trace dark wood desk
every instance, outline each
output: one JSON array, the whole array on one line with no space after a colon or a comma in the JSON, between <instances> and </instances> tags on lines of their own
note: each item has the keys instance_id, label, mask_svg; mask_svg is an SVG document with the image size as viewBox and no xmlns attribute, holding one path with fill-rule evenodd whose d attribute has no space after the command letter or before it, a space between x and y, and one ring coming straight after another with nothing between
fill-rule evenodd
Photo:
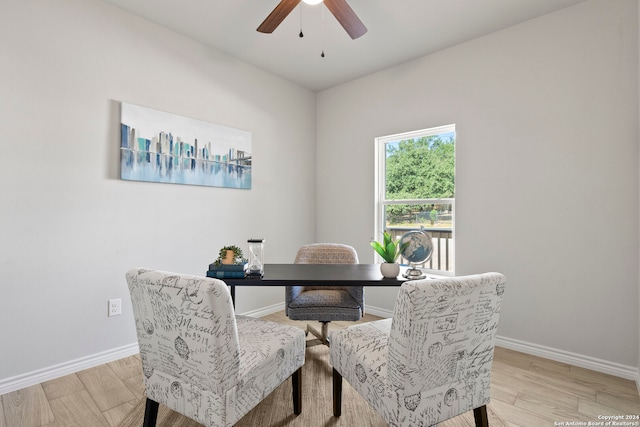
<instances>
[{"instance_id":1,"label":"dark wood desk","mask_svg":"<svg viewBox=\"0 0 640 427\"><path fill-rule=\"evenodd\" d=\"M395 279L386 279L381 276L379 264L265 264L263 276L247 276L243 278L226 278L222 279L230 288L232 299L235 306L235 286L277 286L300 285L343 286L399 286L407 280L401 276L406 268L401 268L401 274Z\"/></svg>"}]
</instances>

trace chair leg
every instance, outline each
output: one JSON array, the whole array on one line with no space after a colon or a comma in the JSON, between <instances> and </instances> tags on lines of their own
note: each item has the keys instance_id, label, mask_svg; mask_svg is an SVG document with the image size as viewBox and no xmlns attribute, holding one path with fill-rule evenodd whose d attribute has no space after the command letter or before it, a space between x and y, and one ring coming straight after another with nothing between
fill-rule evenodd
<instances>
[{"instance_id":1,"label":"chair leg","mask_svg":"<svg viewBox=\"0 0 640 427\"><path fill-rule=\"evenodd\" d=\"M328 335L328 323L330 322L322 322L321 332L322 340L325 345L329 346Z\"/></svg>"},{"instance_id":2,"label":"chair leg","mask_svg":"<svg viewBox=\"0 0 640 427\"><path fill-rule=\"evenodd\" d=\"M292 374L292 396L293 400L294 414L297 415L301 414L302 408L302 366Z\"/></svg>"},{"instance_id":3,"label":"chair leg","mask_svg":"<svg viewBox=\"0 0 640 427\"><path fill-rule=\"evenodd\" d=\"M143 427L155 427L156 425L157 416L159 405L159 403L147 398L146 403L143 425Z\"/></svg>"},{"instance_id":4,"label":"chair leg","mask_svg":"<svg viewBox=\"0 0 640 427\"><path fill-rule=\"evenodd\" d=\"M474 409L474 415L475 423L476 427L489 427L486 404L482 406Z\"/></svg>"},{"instance_id":5,"label":"chair leg","mask_svg":"<svg viewBox=\"0 0 640 427\"><path fill-rule=\"evenodd\" d=\"M307 329L305 334L312 333L318 339L311 340L306 341L306 347L311 347L317 345L325 345L329 346L329 343L327 339L328 329L328 321L321 321L321 331L316 330L313 326L307 324Z\"/></svg>"},{"instance_id":6,"label":"chair leg","mask_svg":"<svg viewBox=\"0 0 640 427\"><path fill-rule=\"evenodd\" d=\"M341 415L342 381L342 377L340 373L333 367L333 413L335 417L340 417Z\"/></svg>"}]
</instances>

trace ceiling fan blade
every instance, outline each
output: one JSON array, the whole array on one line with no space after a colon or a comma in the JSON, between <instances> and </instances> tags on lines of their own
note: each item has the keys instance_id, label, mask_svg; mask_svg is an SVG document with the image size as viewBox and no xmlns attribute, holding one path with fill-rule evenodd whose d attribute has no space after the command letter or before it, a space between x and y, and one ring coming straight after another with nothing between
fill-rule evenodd
<instances>
[{"instance_id":1,"label":"ceiling fan blade","mask_svg":"<svg viewBox=\"0 0 640 427\"><path fill-rule=\"evenodd\" d=\"M343 27L353 40L363 35L367 32L367 29L352 9L345 0L324 0L324 3L329 10Z\"/></svg>"},{"instance_id":2,"label":"ceiling fan blade","mask_svg":"<svg viewBox=\"0 0 640 427\"><path fill-rule=\"evenodd\" d=\"M256 30L263 33L272 33L289 14L300 2L302 0L281 0L279 4L275 8L260 25Z\"/></svg>"}]
</instances>

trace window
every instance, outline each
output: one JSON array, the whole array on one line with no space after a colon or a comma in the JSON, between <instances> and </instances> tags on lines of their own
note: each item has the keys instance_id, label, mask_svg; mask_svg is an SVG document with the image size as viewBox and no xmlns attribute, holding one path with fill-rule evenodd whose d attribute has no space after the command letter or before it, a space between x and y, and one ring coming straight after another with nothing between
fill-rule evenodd
<instances>
[{"instance_id":1,"label":"window","mask_svg":"<svg viewBox=\"0 0 640 427\"><path fill-rule=\"evenodd\" d=\"M406 231L419 229L422 225L432 236L434 249L431 259L421 266L440 274L454 274L454 240L453 236L455 204L455 124L434 128L376 138L376 192L375 235L380 237L383 231L389 231L396 239L402 236Z\"/></svg>"}]
</instances>

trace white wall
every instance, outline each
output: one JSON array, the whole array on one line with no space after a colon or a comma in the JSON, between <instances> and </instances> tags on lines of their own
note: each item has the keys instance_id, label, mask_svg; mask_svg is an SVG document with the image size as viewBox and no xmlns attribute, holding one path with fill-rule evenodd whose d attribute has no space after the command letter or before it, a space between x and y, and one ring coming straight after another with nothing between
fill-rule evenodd
<instances>
[{"instance_id":1,"label":"white wall","mask_svg":"<svg viewBox=\"0 0 640 427\"><path fill-rule=\"evenodd\" d=\"M0 380L84 358L137 342L124 275L128 268L141 266L202 275L223 245L235 244L245 247L248 237L266 237L266 262L289 262L299 246L314 239L314 176L315 94L244 63L114 8L92 0L3 0L0 4L0 160L0 264L2 296L0 302ZM119 181L119 104L121 100L252 132L254 162L253 189L246 190ZM240 289L237 311L246 312L282 302L282 289ZM107 318L107 299L123 298L123 316Z\"/></svg>"},{"instance_id":2,"label":"white wall","mask_svg":"<svg viewBox=\"0 0 640 427\"><path fill-rule=\"evenodd\" d=\"M373 236L374 180L374 137L453 123L457 124L456 259L458 275L494 270L505 273L508 280L499 333L503 337L603 361L632 370L638 365L638 255L638 55L637 0L592 0L322 92L318 94L317 147L317 240L344 241L356 247L363 262L375 260L367 242ZM392 309L394 290L367 289L367 304Z\"/></svg>"},{"instance_id":3,"label":"white wall","mask_svg":"<svg viewBox=\"0 0 640 427\"><path fill-rule=\"evenodd\" d=\"M458 131L457 262L460 274L486 270L504 271L510 281L499 334L503 336L635 367L640 363L638 240L638 92L637 0L588 2L320 93L316 113L315 94L211 49L94 0L6 0L0 3L0 161L0 286L0 380L105 352L136 342L123 272L130 267L145 266L201 275L223 244L243 244L248 237L265 236L267 262L289 262L300 245L311 241L343 241L357 247L362 263L374 260L368 241L373 235L373 137L456 122ZM252 191L119 181L118 177L119 105L121 100L253 132L255 167ZM270 289L238 289L238 312L255 310L282 302L281 292ZM367 290L368 305L391 309L395 290ZM123 297L123 316L106 318L106 300ZM283 155L297 160L284 167L278 162Z\"/></svg>"}]
</instances>

